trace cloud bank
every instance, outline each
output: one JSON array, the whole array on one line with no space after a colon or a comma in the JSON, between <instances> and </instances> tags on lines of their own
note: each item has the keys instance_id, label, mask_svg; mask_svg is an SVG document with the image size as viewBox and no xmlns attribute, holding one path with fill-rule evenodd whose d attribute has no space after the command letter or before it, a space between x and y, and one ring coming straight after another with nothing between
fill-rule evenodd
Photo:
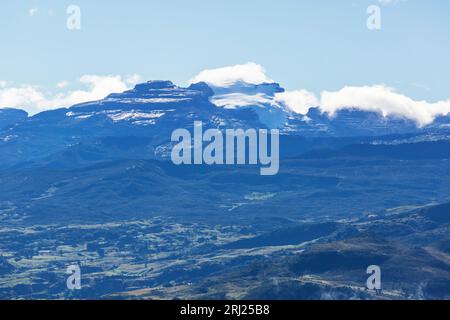
<instances>
[{"instance_id":1,"label":"cloud bank","mask_svg":"<svg viewBox=\"0 0 450 320\"><path fill-rule=\"evenodd\" d=\"M417 101L397 92L392 88L382 85L374 85L372 86L347 86L337 91L323 91L318 97L313 93L303 89L276 93L272 99L273 104L282 104L293 112L305 115L311 107L319 107L322 111L332 116L340 110L351 108L367 111L377 112L386 117L391 116L403 117L416 122L418 126L425 126L433 122L437 116L450 114L450 99L433 103L425 101ZM252 62L247 64L202 71L190 81L194 83L203 81L214 86L229 86L239 81L243 81L252 84L269 83L273 82L266 74L262 66ZM240 105L244 106L254 103L261 103L261 99L258 95L246 96L233 96L234 101L226 101L228 105Z\"/></svg>"},{"instance_id":2,"label":"cloud bank","mask_svg":"<svg viewBox=\"0 0 450 320\"><path fill-rule=\"evenodd\" d=\"M276 101L281 103L286 106L291 110L296 113L303 114L304 116L308 112L311 107L315 107L320 105L320 103L316 96L312 93L306 90L297 90L293 91L288 91L281 93L277 93L275 96Z\"/></svg>"},{"instance_id":3,"label":"cloud bank","mask_svg":"<svg viewBox=\"0 0 450 320\"><path fill-rule=\"evenodd\" d=\"M395 89L382 85L373 85L371 86L347 86L337 91L324 91L318 96L313 93L303 89L278 93L271 95L266 93L240 94L230 94L212 98L219 106L231 108L251 105L258 106L270 104L274 106L282 106L296 113L305 115L311 107L319 107L321 111L332 116L340 110L351 108L367 111L377 112L386 117L391 116L403 117L416 122L418 126L425 126L433 122L437 116L450 114L450 99L436 102L418 101L395 91ZM29 85L11 86L7 81L0 81L0 108L9 107L15 107L24 109L32 115L45 110L71 106L79 103L101 99L113 92L123 92L141 81L139 74L126 77L112 76L84 75L77 82L85 89L75 90L69 90L70 84L65 81L56 84L59 93L49 93L39 87ZM190 80L191 83L204 82L216 87L228 87L239 82L243 82L256 85L275 82L266 75L264 67L253 62L215 69L204 70Z\"/></svg>"},{"instance_id":4,"label":"cloud bank","mask_svg":"<svg viewBox=\"0 0 450 320\"><path fill-rule=\"evenodd\" d=\"M0 108L13 107L24 109L31 115L47 110L71 106L75 104L102 99L111 93L126 91L140 81L139 75L133 75L128 77L116 76L83 75L78 81L84 89L76 90L70 90L64 93L49 93L38 86L26 85L11 87L5 82L0 87ZM60 89L66 88L69 84L65 80L55 85Z\"/></svg>"},{"instance_id":5,"label":"cloud bank","mask_svg":"<svg viewBox=\"0 0 450 320\"><path fill-rule=\"evenodd\" d=\"M394 89L381 85L374 86L352 87L345 87L339 91L333 92L324 91L321 95L320 108L331 115L338 111L338 110L351 107L366 111L372 111L377 112L385 116L399 116L407 118L414 121L420 126L424 126L432 123L437 116L450 114L450 100L431 103L424 101L416 101L406 96L396 92Z\"/></svg>"}]
</instances>

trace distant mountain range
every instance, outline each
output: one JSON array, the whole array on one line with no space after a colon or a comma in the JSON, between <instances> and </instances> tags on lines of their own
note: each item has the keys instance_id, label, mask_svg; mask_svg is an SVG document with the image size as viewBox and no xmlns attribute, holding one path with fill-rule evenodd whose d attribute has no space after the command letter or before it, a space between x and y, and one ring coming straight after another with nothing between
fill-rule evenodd
<instances>
[{"instance_id":1,"label":"distant mountain range","mask_svg":"<svg viewBox=\"0 0 450 320\"><path fill-rule=\"evenodd\" d=\"M238 83L225 88L198 83L185 88L176 87L171 81L150 81L125 92L112 94L101 100L44 112L28 118L25 112L9 109L2 110L3 123L9 123L0 131L0 172L3 183L2 197L5 208L13 207L31 221L44 220L92 219L99 222L106 218L145 216L149 211L173 215L191 214L193 207L200 217L216 213L219 217L230 208L237 212L244 211L253 216L256 203L249 207L242 204L242 196L251 192L268 193L294 190L284 203L274 204L273 210L280 206L286 209L285 213L292 212L294 207L305 206L305 213L319 213L320 195L313 196L300 205L292 202L295 197L302 197L302 191L295 189L301 187L310 192L327 189L331 198L353 194L346 204L334 203L333 214L347 216L355 205L354 200L362 201L356 208L367 210L383 207L386 198L364 200L369 189L358 187L360 177L370 178L370 174L363 172L351 179L342 173L328 174L319 164L337 171L346 171L347 162L359 161L379 170L378 174L390 181L393 170L402 170L403 161L438 161L450 159L450 135L445 116L426 128L419 128L410 120L398 118L386 118L376 113L345 109L330 117L313 106L306 115L297 114L272 98L284 90L276 83L257 85ZM188 166L177 167L170 162L171 132L178 128L192 129L194 121L202 121L205 128L279 128L282 133L280 140L281 171L279 175L269 178L254 177L255 168L234 166L229 168ZM391 204L400 205L414 197L431 201L444 196L445 192L427 190L426 183L414 190L413 194L396 195L397 199ZM433 173L420 168L420 172L402 175L403 182L410 181L411 185ZM439 189L445 184L446 174L434 178L428 185ZM376 185L377 192L389 192L389 183ZM270 213L265 202L257 214L265 215ZM227 199L218 210L218 202L225 194ZM168 207L168 196L179 199ZM339 190L343 180L349 183L345 190ZM384 166L384 161L401 161L388 166Z\"/></svg>"},{"instance_id":2,"label":"distant mountain range","mask_svg":"<svg viewBox=\"0 0 450 320\"><path fill-rule=\"evenodd\" d=\"M43 161L48 162L51 158L59 155L103 148L98 157L127 158L146 158L167 159L171 145L170 138L172 130L179 128L192 128L194 121L203 121L205 128L280 128L284 140L340 138L349 139L372 137L366 143L375 142L375 137L395 136L397 140L412 138L414 142L436 140L447 140L450 130L450 117L440 117L432 124L424 128L418 128L414 121L400 117L386 117L375 112L362 111L355 108L344 109L331 116L312 105L307 114L303 115L294 112L273 97L285 90L277 84L271 83L256 85L239 82L226 87L209 86L205 83L198 83L185 88L178 87L169 81L151 81L146 83L138 84L134 89L121 93L112 94L99 101L87 102L67 108L46 111L30 117L23 111L12 109L0 109L0 151L3 156L0 162L3 168ZM294 150L289 147L285 154L297 155L309 149Z\"/></svg>"},{"instance_id":3,"label":"distant mountain range","mask_svg":"<svg viewBox=\"0 0 450 320\"><path fill-rule=\"evenodd\" d=\"M39 113L30 117L23 110L0 109L0 298L94 298L297 299L440 299L450 297L450 259L448 235L450 228L450 117L440 117L426 127L419 128L413 121L400 117L389 117L353 108L343 109L330 116L313 105L306 114L295 113L276 97L284 90L276 83L256 85L238 82L224 88L200 83L182 89L169 81L150 81L125 92L112 94L101 100ZM203 121L203 128L280 128L280 172L274 176L261 176L256 166L176 166L169 159L172 131L179 128L192 129L194 121ZM382 267L383 292L380 296L365 290L366 268L373 263ZM66 290L65 269L72 264L81 264L84 289L74 292Z\"/></svg>"}]
</instances>

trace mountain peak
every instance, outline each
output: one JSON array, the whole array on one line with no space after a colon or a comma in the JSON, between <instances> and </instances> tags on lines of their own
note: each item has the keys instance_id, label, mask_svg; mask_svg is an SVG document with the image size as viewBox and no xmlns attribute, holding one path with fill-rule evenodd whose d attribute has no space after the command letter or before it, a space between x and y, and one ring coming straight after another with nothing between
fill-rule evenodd
<instances>
[{"instance_id":1,"label":"mountain peak","mask_svg":"<svg viewBox=\"0 0 450 320\"><path fill-rule=\"evenodd\" d=\"M0 129L4 129L5 128L16 124L26 120L28 117L28 113L25 111L20 109L12 108L1 108L0 111Z\"/></svg>"},{"instance_id":2,"label":"mountain peak","mask_svg":"<svg viewBox=\"0 0 450 320\"><path fill-rule=\"evenodd\" d=\"M252 84L241 81L238 81L233 84L228 86L211 86L216 95L228 94L231 93L235 94L237 93L251 95L260 94L264 94L269 96L273 96L277 93L281 93L285 91L279 84L274 82L270 83Z\"/></svg>"},{"instance_id":3,"label":"mountain peak","mask_svg":"<svg viewBox=\"0 0 450 320\"><path fill-rule=\"evenodd\" d=\"M175 88L176 87L173 83L173 82L166 80L152 80L145 83L137 84L134 89L136 91L140 92L144 92L152 90L171 89Z\"/></svg>"},{"instance_id":4,"label":"mountain peak","mask_svg":"<svg viewBox=\"0 0 450 320\"><path fill-rule=\"evenodd\" d=\"M133 89L120 93L115 93L111 94L101 101L107 101L143 103L160 102L172 102L202 99L208 98L213 95L213 92L209 86L205 83L200 83L192 85L187 88L176 86L173 82L164 80L155 80L137 84Z\"/></svg>"}]
</instances>

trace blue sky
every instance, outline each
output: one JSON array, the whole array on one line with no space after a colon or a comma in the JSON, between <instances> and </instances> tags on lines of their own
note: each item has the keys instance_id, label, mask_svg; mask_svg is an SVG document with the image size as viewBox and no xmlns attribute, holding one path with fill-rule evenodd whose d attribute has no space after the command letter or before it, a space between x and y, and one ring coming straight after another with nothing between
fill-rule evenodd
<instances>
[{"instance_id":1,"label":"blue sky","mask_svg":"<svg viewBox=\"0 0 450 320\"><path fill-rule=\"evenodd\" d=\"M143 80L168 79L182 85L202 70L253 61L264 66L269 77L289 90L304 89L317 93L326 90L338 90L347 85L356 86L385 84L414 99L434 101L450 98L450 2L438 0L391 0L389 4L382 4L377 0L327 0L305 1L298 0L260 1L152 0L107 1L103 0L90 1L21 0L17 1L2 1L0 13L0 80L4 86L38 85L43 90L54 90L57 83L67 82L76 86L77 79L84 75L126 75L139 74ZM382 28L378 31L371 31L366 27L367 7L373 3L381 7ZM73 3L81 8L81 30L71 31L66 28L66 9Z\"/></svg>"}]
</instances>

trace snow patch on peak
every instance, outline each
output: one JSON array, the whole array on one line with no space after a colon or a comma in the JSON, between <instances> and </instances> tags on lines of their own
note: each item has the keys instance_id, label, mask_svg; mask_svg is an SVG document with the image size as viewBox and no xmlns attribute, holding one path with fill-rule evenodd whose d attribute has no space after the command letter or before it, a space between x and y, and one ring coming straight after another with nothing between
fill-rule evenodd
<instances>
[{"instance_id":1,"label":"snow patch on peak","mask_svg":"<svg viewBox=\"0 0 450 320\"><path fill-rule=\"evenodd\" d=\"M132 123L136 125L141 125L156 124L155 120L165 116L167 112L172 112L176 110L154 110L150 111L136 110L125 111L121 110L103 110L105 111L91 112L75 112L71 111L66 113L66 116L79 120L83 120L88 119L94 116L102 115L106 116L110 119L115 122L121 122L126 121Z\"/></svg>"},{"instance_id":2,"label":"snow patch on peak","mask_svg":"<svg viewBox=\"0 0 450 320\"><path fill-rule=\"evenodd\" d=\"M159 118L165 115L165 112L158 112L154 111L150 112L128 111L130 112L121 112L113 114L108 115L108 117L114 121L135 120L150 119L154 119Z\"/></svg>"}]
</instances>

